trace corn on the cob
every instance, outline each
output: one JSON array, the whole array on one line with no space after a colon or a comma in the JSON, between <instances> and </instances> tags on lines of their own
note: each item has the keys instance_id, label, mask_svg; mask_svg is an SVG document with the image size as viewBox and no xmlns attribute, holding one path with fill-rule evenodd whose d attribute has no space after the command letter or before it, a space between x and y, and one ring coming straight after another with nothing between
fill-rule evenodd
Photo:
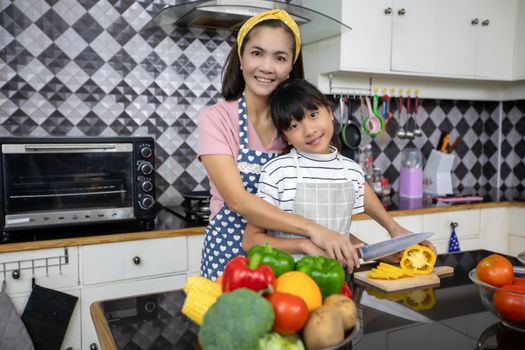
<instances>
[{"instance_id":1,"label":"corn on the cob","mask_svg":"<svg viewBox=\"0 0 525 350\"><path fill-rule=\"evenodd\" d=\"M221 285L218 284L204 277L200 276L190 276L187 280L184 289L183 289L186 294L189 294L193 290L197 289L203 291L207 291L208 294L218 296L222 294Z\"/></svg>"},{"instance_id":2,"label":"corn on the cob","mask_svg":"<svg viewBox=\"0 0 525 350\"><path fill-rule=\"evenodd\" d=\"M200 276L193 276L188 279L184 290L187 295L181 311L185 315L199 326L203 324L204 317L209 308L213 305L222 293L221 286L218 284L210 280Z\"/></svg>"}]
</instances>

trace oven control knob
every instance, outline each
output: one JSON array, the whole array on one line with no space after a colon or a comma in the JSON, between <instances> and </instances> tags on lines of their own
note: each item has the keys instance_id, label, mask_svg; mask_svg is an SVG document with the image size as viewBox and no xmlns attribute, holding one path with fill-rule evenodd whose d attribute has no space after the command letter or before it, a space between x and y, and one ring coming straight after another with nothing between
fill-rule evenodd
<instances>
[{"instance_id":1,"label":"oven control knob","mask_svg":"<svg viewBox=\"0 0 525 350\"><path fill-rule=\"evenodd\" d=\"M140 202L141 205L143 209L149 209L154 205L154 201L153 197L149 195L145 195Z\"/></svg>"},{"instance_id":2,"label":"oven control knob","mask_svg":"<svg viewBox=\"0 0 525 350\"><path fill-rule=\"evenodd\" d=\"M140 151L140 155L144 158L150 158L152 156L153 152L151 148L149 147L143 147Z\"/></svg>"},{"instance_id":3,"label":"oven control knob","mask_svg":"<svg viewBox=\"0 0 525 350\"><path fill-rule=\"evenodd\" d=\"M141 186L142 190L145 192L150 192L153 188L153 184L149 181L144 181Z\"/></svg>"},{"instance_id":4,"label":"oven control knob","mask_svg":"<svg viewBox=\"0 0 525 350\"><path fill-rule=\"evenodd\" d=\"M153 167L150 162L145 162L139 166L141 171L144 175L148 175L152 173L153 171Z\"/></svg>"}]
</instances>

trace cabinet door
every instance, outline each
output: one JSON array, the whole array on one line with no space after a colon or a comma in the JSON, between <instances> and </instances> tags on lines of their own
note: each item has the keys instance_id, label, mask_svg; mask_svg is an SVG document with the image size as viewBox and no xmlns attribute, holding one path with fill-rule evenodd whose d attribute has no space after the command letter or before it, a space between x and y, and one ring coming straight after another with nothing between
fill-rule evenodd
<instances>
[{"instance_id":1,"label":"cabinet door","mask_svg":"<svg viewBox=\"0 0 525 350\"><path fill-rule=\"evenodd\" d=\"M391 29L393 13L392 0L379 0L373 1L351 0L349 1L342 1L342 21L352 27L352 31L344 32L341 37L341 69L346 70L380 72L390 72L391 40Z\"/></svg>"},{"instance_id":2,"label":"cabinet door","mask_svg":"<svg viewBox=\"0 0 525 350\"><path fill-rule=\"evenodd\" d=\"M74 287L79 285L79 280L78 247L70 247L66 248L58 248L4 253L0 253L0 281L4 279L3 270L7 271L6 277L7 281L7 293L13 293L31 292L32 277L34 277L37 284L44 287L56 289L61 288ZM13 278L13 270L20 271L18 279Z\"/></svg>"},{"instance_id":3,"label":"cabinet door","mask_svg":"<svg viewBox=\"0 0 525 350\"><path fill-rule=\"evenodd\" d=\"M437 59L436 66L436 73L443 75L474 76L476 72L476 49L477 37L481 21L478 15L478 0L439 0L436 11L436 15L440 24L439 31L435 37L437 45L436 55Z\"/></svg>"},{"instance_id":4,"label":"cabinet door","mask_svg":"<svg viewBox=\"0 0 525 350\"><path fill-rule=\"evenodd\" d=\"M76 305L72 315L60 349L63 350L69 349L76 350L81 350L81 341L80 304L80 298ZM30 294L26 293L27 294L19 294L15 296L11 296L10 298L20 316L22 314ZM74 289L72 290L61 290L62 292L79 297L80 297L80 289Z\"/></svg>"},{"instance_id":5,"label":"cabinet door","mask_svg":"<svg viewBox=\"0 0 525 350\"><path fill-rule=\"evenodd\" d=\"M82 276L84 285L117 281L121 280L147 277L186 271L188 266L186 236L182 237L173 237L134 241L83 246L81 250L82 264Z\"/></svg>"},{"instance_id":6,"label":"cabinet door","mask_svg":"<svg viewBox=\"0 0 525 350\"><path fill-rule=\"evenodd\" d=\"M95 349L101 349L90 312L90 305L95 302L105 300L152 293L183 288L186 280L186 274L173 276L122 283L117 283L110 285L90 287L83 288L81 292L81 306L82 328L82 349L86 350Z\"/></svg>"},{"instance_id":7,"label":"cabinet door","mask_svg":"<svg viewBox=\"0 0 525 350\"><path fill-rule=\"evenodd\" d=\"M436 247L439 254L448 252L448 245L451 233L451 223L457 223L458 225L455 230L456 234L458 238L461 250L470 250L479 249L480 241L480 209L472 209L474 210L452 211L448 212L423 215L423 231L435 232L430 240Z\"/></svg>"},{"instance_id":8,"label":"cabinet door","mask_svg":"<svg viewBox=\"0 0 525 350\"><path fill-rule=\"evenodd\" d=\"M480 22L478 36L476 58L477 58L476 71L476 76L495 78L504 80L512 78L513 69L512 64L515 43L522 43L518 45L523 45L523 38L518 35L521 33L514 33L516 25L518 4L516 0L479 0L479 16ZM515 34L519 39L515 42L514 40Z\"/></svg>"},{"instance_id":9,"label":"cabinet door","mask_svg":"<svg viewBox=\"0 0 525 350\"><path fill-rule=\"evenodd\" d=\"M505 207L506 208L493 208L481 209L480 238L480 248L505 254L508 254L508 243L509 221L509 208Z\"/></svg>"},{"instance_id":10,"label":"cabinet door","mask_svg":"<svg viewBox=\"0 0 525 350\"><path fill-rule=\"evenodd\" d=\"M525 212L525 208L511 207L509 210L509 224L508 247L508 254L515 256L519 253L525 251L525 227L524 222Z\"/></svg>"},{"instance_id":11,"label":"cabinet door","mask_svg":"<svg viewBox=\"0 0 525 350\"><path fill-rule=\"evenodd\" d=\"M387 231L373 219L361 220L353 222L352 225L351 232L360 239L368 244L376 243L387 239L391 238ZM411 232L421 232L422 228L421 215L414 215L412 216L403 216L395 217L394 220Z\"/></svg>"},{"instance_id":12,"label":"cabinet door","mask_svg":"<svg viewBox=\"0 0 525 350\"><path fill-rule=\"evenodd\" d=\"M439 29L443 24L437 15L438 5L438 0L417 1L415 0L395 0L393 8L392 39L391 70L396 71L434 73L436 69L436 50L437 52L436 38L439 33Z\"/></svg>"},{"instance_id":13,"label":"cabinet door","mask_svg":"<svg viewBox=\"0 0 525 350\"><path fill-rule=\"evenodd\" d=\"M188 271L189 275L200 275L200 270L201 256L204 238L204 234L199 235L193 235L187 237L188 243Z\"/></svg>"}]
</instances>

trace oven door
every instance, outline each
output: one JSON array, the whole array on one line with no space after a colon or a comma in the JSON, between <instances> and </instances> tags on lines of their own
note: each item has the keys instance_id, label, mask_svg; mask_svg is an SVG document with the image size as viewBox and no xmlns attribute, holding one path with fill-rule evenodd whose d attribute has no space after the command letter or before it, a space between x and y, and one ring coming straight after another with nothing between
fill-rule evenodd
<instances>
[{"instance_id":1,"label":"oven door","mask_svg":"<svg viewBox=\"0 0 525 350\"><path fill-rule=\"evenodd\" d=\"M105 221L134 219L133 200L133 143L102 144L94 143L79 143L65 144L51 143L49 144L2 144L4 204L4 230L28 227L52 226L66 224L84 224Z\"/></svg>"}]
</instances>

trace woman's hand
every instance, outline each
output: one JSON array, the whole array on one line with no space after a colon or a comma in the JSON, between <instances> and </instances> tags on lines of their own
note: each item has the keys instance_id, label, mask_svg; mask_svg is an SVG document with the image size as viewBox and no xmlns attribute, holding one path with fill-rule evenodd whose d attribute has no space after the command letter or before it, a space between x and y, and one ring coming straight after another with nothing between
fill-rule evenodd
<instances>
[{"instance_id":1,"label":"woman's hand","mask_svg":"<svg viewBox=\"0 0 525 350\"><path fill-rule=\"evenodd\" d=\"M403 255L404 250L399 252L395 253L380 259L382 261L389 263L399 263ZM396 225L389 233L392 238L412 233L403 227L399 225ZM430 241L426 240L418 244L420 244L427 247L431 249L437 254L437 251L435 247Z\"/></svg>"},{"instance_id":2,"label":"woman's hand","mask_svg":"<svg viewBox=\"0 0 525 350\"><path fill-rule=\"evenodd\" d=\"M310 238L316 245L323 249L329 257L338 260L342 266L345 266L350 273L356 268L361 267L357 250L363 244L361 244L355 246L351 243L349 235L344 235L330 230L319 225L318 230Z\"/></svg>"},{"instance_id":3,"label":"woman's hand","mask_svg":"<svg viewBox=\"0 0 525 350\"><path fill-rule=\"evenodd\" d=\"M306 255L313 256L321 256L328 257L328 255L325 251L315 244L309 239L300 239L300 244L302 253Z\"/></svg>"}]
</instances>

